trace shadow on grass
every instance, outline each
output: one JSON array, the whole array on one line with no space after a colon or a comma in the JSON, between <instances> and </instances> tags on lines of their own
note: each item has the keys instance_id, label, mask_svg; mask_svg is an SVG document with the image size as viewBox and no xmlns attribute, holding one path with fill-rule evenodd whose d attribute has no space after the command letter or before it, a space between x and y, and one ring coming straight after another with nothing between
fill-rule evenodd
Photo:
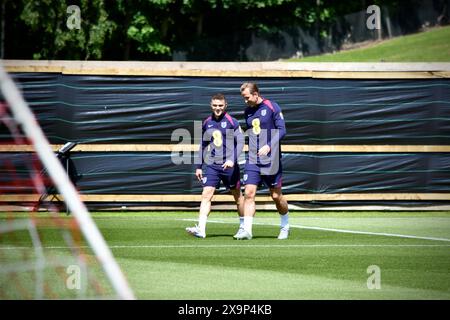
<instances>
[{"instance_id":1,"label":"shadow on grass","mask_svg":"<svg viewBox=\"0 0 450 320\"><path fill-rule=\"evenodd\" d=\"M209 234L208 233L207 238L229 238L233 240L237 241L239 241L235 239L234 239L232 234ZM278 237L276 236L266 236L260 235L262 236L253 236L252 239L275 239ZM246 241L244 240L239 240L240 241Z\"/></svg>"}]
</instances>

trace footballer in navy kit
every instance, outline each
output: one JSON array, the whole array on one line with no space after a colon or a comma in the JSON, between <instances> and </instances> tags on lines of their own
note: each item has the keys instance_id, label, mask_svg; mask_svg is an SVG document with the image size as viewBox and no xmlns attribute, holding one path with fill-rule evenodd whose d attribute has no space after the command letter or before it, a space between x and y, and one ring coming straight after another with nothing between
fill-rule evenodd
<instances>
[{"instance_id":1,"label":"footballer in navy kit","mask_svg":"<svg viewBox=\"0 0 450 320\"><path fill-rule=\"evenodd\" d=\"M247 82L243 84L240 89L242 97L247 105L244 113L249 141L249 151L246 157L245 172L243 176L243 182L245 186L244 213L244 227L235 236L236 239L252 239L252 224L255 213L255 197L258 186L263 182L269 189L270 195L274 201L281 218L281 227L278 239L282 240L287 239L289 234L288 211L288 204L281 191L282 183L281 149L280 140L286 135L285 121L280 107L276 102L265 99L260 95L258 86L254 83Z\"/></svg>"},{"instance_id":2,"label":"footballer in navy kit","mask_svg":"<svg viewBox=\"0 0 450 320\"><path fill-rule=\"evenodd\" d=\"M202 128L202 140L199 151L199 160L196 166L196 177L203 185L202 198L200 206L199 221L197 226L186 228L187 232L197 237L202 238L206 238L206 222L211 209L211 200L217 187L219 187L221 181L227 189L229 189L236 202L240 218L241 227L243 227L243 197L241 193L240 178L240 172L238 162L238 158L243 149L245 140L238 121L226 112L227 102L223 94L216 94L211 99L211 103L212 115L207 118L203 123ZM201 168L205 165L205 173Z\"/></svg>"}]
</instances>

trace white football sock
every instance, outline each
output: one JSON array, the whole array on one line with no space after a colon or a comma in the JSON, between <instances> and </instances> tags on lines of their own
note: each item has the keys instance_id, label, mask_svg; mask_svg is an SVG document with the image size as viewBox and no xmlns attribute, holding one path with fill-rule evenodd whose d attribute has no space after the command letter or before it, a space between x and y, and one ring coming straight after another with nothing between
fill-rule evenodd
<instances>
[{"instance_id":1,"label":"white football sock","mask_svg":"<svg viewBox=\"0 0 450 320\"><path fill-rule=\"evenodd\" d=\"M244 219L244 230L246 230L251 236L252 234L252 229L253 217L251 216L244 216L243 221Z\"/></svg>"},{"instance_id":2,"label":"white football sock","mask_svg":"<svg viewBox=\"0 0 450 320\"><path fill-rule=\"evenodd\" d=\"M289 212L285 213L287 214L281 215L280 213L281 225L280 223L281 228L289 228Z\"/></svg>"},{"instance_id":3,"label":"white football sock","mask_svg":"<svg viewBox=\"0 0 450 320\"><path fill-rule=\"evenodd\" d=\"M207 232L205 232L206 228L206 224L208 216L206 215L199 215L199 219L198 226L201 232L204 234Z\"/></svg>"}]
</instances>

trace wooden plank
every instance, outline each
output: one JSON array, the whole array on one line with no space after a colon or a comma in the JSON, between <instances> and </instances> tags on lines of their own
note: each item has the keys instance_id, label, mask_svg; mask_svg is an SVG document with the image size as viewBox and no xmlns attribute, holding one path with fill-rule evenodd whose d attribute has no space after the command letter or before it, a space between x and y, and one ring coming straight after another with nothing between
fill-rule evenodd
<instances>
[{"instance_id":1,"label":"wooden plank","mask_svg":"<svg viewBox=\"0 0 450 320\"><path fill-rule=\"evenodd\" d=\"M232 70L185 70L181 69L177 70L140 69L133 69L123 70L116 68L101 68L84 70L86 69L71 69L65 68L62 73L64 74L79 75L118 75L125 76L123 75L136 76L166 76L171 77L176 76L183 77L187 76L192 77L250 77L254 78L273 77L312 77L312 71L299 71L277 70L266 70L258 71L252 70L248 71Z\"/></svg>"},{"instance_id":2,"label":"wooden plank","mask_svg":"<svg viewBox=\"0 0 450 320\"><path fill-rule=\"evenodd\" d=\"M39 200L40 196L41 195L34 194L28 195L30 194L21 194L23 195L15 194L1 194L0 197L0 202L36 202Z\"/></svg>"},{"instance_id":3,"label":"wooden plank","mask_svg":"<svg viewBox=\"0 0 450 320\"><path fill-rule=\"evenodd\" d=\"M281 145L282 152L302 153L300 152L349 152L372 153L390 153L429 152L450 152L450 145Z\"/></svg>"},{"instance_id":4,"label":"wooden plank","mask_svg":"<svg viewBox=\"0 0 450 320\"><path fill-rule=\"evenodd\" d=\"M399 72L436 71L434 72L443 71L450 71L450 63L444 62L261 62L261 68L268 70L310 70L314 71L343 72Z\"/></svg>"},{"instance_id":5,"label":"wooden plank","mask_svg":"<svg viewBox=\"0 0 450 320\"><path fill-rule=\"evenodd\" d=\"M332 71L313 71L312 77L315 78L338 79L420 79L443 78L450 78L450 72L446 71L439 72L427 71L385 71L387 72L379 71L372 72L370 71L360 71L362 72L354 71L349 72L343 71L338 72Z\"/></svg>"},{"instance_id":6,"label":"wooden plank","mask_svg":"<svg viewBox=\"0 0 450 320\"><path fill-rule=\"evenodd\" d=\"M16 67L31 68L52 68L62 72L63 69L80 70L108 69L129 70L138 70L142 69L155 70L201 70L240 71L271 71L276 70L283 71L320 71L343 72L394 72L441 71L450 71L450 63L446 62L285 62L281 61L275 62L268 61L258 62L213 62L171 61L98 61L92 60L88 61L84 60L34 60L4 59L3 64L8 68Z\"/></svg>"},{"instance_id":7,"label":"wooden plank","mask_svg":"<svg viewBox=\"0 0 450 320\"><path fill-rule=\"evenodd\" d=\"M450 193L338 193L336 194L285 194L287 201L302 201L306 202L313 201L365 201L369 200L374 201L380 200L389 201L450 201ZM201 194L195 195L189 194L179 195L175 194L153 195L148 195L138 194L134 195L118 194L111 195L91 194L80 194L82 201L89 202L161 202L165 203L178 202L201 202ZM0 202L35 202L39 199L39 195L26 195L4 194L0 196ZM213 201L224 202L234 202L233 196L229 195L218 194L213 197ZM270 196L259 195L255 198L257 202L272 202ZM58 196L59 199L63 198Z\"/></svg>"},{"instance_id":8,"label":"wooden plank","mask_svg":"<svg viewBox=\"0 0 450 320\"><path fill-rule=\"evenodd\" d=\"M365 193L342 193L340 194L291 194L285 195L288 201L333 201L386 200L450 200L450 193ZM119 202L136 201L140 202L144 201L155 202L197 202L201 201L201 195L82 195L81 198L85 201L96 201ZM212 201L220 201L233 202L234 198L230 195L215 195ZM258 202L268 202L273 200L268 196L257 195L256 200Z\"/></svg>"},{"instance_id":9,"label":"wooden plank","mask_svg":"<svg viewBox=\"0 0 450 320\"><path fill-rule=\"evenodd\" d=\"M309 152L349 152L372 153L406 153L429 152L450 152L450 145L281 145L282 152L298 153ZM177 152L182 151L198 152L198 145L194 144L80 144L72 149L72 152ZM33 152L33 147L28 145L0 145L0 152ZM53 152L58 150L63 146L59 144L51 145ZM243 150L248 152L248 146L246 145Z\"/></svg>"},{"instance_id":10,"label":"wooden plank","mask_svg":"<svg viewBox=\"0 0 450 320\"><path fill-rule=\"evenodd\" d=\"M450 78L450 63L352 63L348 62L334 63L263 62L184 62L168 61L164 62L122 61L70 61L58 60L50 61L28 60L4 60L4 64L8 72L53 72L66 74L107 75L173 76L222 77L288 77L339 78L370 79L409 79Z\"/></svg>"}]
</instances>

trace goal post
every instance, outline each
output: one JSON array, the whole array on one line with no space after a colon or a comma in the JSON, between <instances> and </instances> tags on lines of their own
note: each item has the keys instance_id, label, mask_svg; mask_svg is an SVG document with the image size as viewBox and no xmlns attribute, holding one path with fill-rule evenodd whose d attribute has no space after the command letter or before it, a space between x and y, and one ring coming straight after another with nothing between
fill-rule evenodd
<instances>
[{"instance_id":1,"label":"goal post","mask_svg":"<svg viewBox=\"0 0 450 320\"><path fill-rule=\"evenodd\" d=\"M134 295L113 255L83 202L81 201L78 193L52 149L47 139L29 107L11 78L0 62L0 83L1 93L7 104L14 120L27 138L31 143L42 165L46 170L52 182L62 196L67 207L77 222L82 234L95 256L114 290L117 297L121 299L135 299ZM8 228L2 228L7 231Z\"/></svg>"}]
</instances>

